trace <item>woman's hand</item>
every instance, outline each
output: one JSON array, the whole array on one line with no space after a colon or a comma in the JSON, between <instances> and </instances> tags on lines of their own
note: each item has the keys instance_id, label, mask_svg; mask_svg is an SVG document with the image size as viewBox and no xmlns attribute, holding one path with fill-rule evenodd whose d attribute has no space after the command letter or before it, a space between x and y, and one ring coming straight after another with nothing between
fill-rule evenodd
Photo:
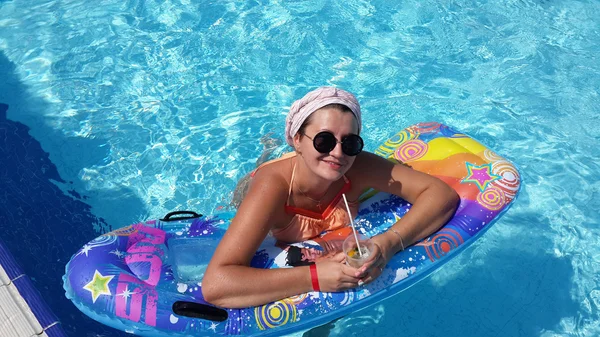
<instances>
[{"instance_id":1,"label":"woman's hand","mask_svg":"<svg viewBox=\"0 0 600 337\"><path fill-rule=\"evenodd\" d=\"M390 240L386 237L385 233L374 237L370 239L374 244L374 249L369 259L360 267L355 275L360 278L359 285L366 284L371 282L381 275L384 268L395 252L392 249Z\"/></svg>"},{"instance_id":2,"label":"woman's hand","mask_svg":"<svg viewBox=\"0 0 600 337\"><path fill-rule=\"evenodd\" d=\"M361 278L357 276L358 272L358 269L349 266L344 263L345 259L344 253L340 251L340 253L333 255L321 260L317 264L317 271L320 291L325 292L335 292L357 287Z\"/></svg>"}]
</instances>

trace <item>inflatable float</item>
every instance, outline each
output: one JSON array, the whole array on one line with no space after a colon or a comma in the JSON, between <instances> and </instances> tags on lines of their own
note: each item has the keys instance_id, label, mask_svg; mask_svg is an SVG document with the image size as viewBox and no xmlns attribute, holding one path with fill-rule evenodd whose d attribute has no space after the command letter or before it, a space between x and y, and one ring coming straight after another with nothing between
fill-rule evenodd
<instances>
[{"instance_id":1,"label":"inflatable float","mask_svg":"<svg viewBox=\"0 0 600 337\"><path fill-rule=\"evenodd\" d=\"M121 330L144 336L224 336L228 335L259 336L283 335L308 329L328 322L396 294L429 275L458 252L471 244L506 211L518 194L520 187L520 176L516 166L473 139L447 126L437 123L421 123L402 130L386 141L373 152L390 160L399 162L442 179L457 191L462 201L453 218L434 234L396 254L384 269L382 275L372 283L348 291L331 293L310 292L259 306L241 309L218 308L204 301L201 290L204 270L232 217L231 213L203 216L190 212L174 212L159 220L153 220L128 226L100 236L83 246L68 263L63 279L67 297L84 313L97 321ZM312 257L325 253L329 246L344 239L352 230L348 227L336 231L322 233L319 238L297 244L285 245L268 236L250 263L254 268L286 268L311 262ZM368 236L374 236L386 230L409 210L411 205L399 197L367 190L362 197L356 224L359 231Z\"/></svg>"}]
</instances>

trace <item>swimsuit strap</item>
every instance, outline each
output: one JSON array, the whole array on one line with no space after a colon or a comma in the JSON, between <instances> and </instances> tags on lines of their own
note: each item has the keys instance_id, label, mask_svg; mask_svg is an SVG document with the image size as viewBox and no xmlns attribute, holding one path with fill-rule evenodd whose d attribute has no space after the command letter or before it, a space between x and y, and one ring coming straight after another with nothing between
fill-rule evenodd
<instances>
[{"instance_id":1,"label":"swimsuit strap","mask_svg":"<svg viewBox=\"0 0 600 337\"><path fill-rule=\"evenodd\" d=\"M294 179L295 175L296 163L295 161L294 163L289 187L287 200L285 206L289 207L289 200L291 195ZM344 180L345 184L344 185L344 188L349 182L348 178L347 178L344 173L342 176ZM337 197L337 196L333 199L335 200Z\"/></svg>"},{"instance_id":2,"label":"swimsuit strap","mask_svg":"<svg viewBox=\"0 0 600 337\"><path fill-rule=\"evenodd\" d=\"M342 194L347 193L351 188L351 184L349 179L340 190L324 211L320 213L313 211L295 207L287 205L285 207L286 212L302 216L306 216L310 218L323 220L329 217L333 211L337 208L339 203L341 202ZM345 209L343 204L338 207Z\"/></svg>"},{"instance_id":3,"label":"swimsuit strap","mask_svg":"<svg viewBox=\"0 0 600 337\"><path fill-rule=\"evenodd\" d=\"M254 176L258 170L264 166L280 161L296 156L296 153L294 152L289 152L287 153L286 153L279 158L268 161L261 164L249 174L252 177L255 177Z\"/></svg>"}]
</instances>

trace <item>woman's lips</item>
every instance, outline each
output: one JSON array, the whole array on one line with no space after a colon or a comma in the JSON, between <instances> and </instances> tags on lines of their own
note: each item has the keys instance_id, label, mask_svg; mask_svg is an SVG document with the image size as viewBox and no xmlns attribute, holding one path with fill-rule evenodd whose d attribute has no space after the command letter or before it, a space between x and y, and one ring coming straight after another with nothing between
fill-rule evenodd
<instances>
[{"instance_id":1,"label":"woman's lips","mask_svg":"<svg viewBox=\"0 0 600 337\"><path fill-rule=\"evenodd\" d=\"M329 161L328 160L324 160L324 162L332 168L336 169L336 170L342 167L343 165L341 163Z\"/></svg>"}]
</instances>

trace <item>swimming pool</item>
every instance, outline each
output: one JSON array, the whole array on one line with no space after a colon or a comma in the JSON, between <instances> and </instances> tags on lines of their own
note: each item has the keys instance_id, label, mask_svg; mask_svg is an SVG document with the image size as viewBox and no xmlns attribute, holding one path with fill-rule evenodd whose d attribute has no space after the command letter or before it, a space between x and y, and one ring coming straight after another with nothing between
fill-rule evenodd
<instances>
[{"instance_id":1,"label":"swimming pool","mask_svg":"<svg viewBox=\"0 0 600 337\"><path fill-rule=\"evenodd\" d=\"M286 108L297 98L318 85L337 85L356 94L363 106L365 146L371 149L398 129L421 121L441 121L469 134L519 165L523 177L522 193L512 209L474 245L429 278L387 301L310 333L335 336L359 334L429 336L449 335L478 336L600 336L600 219L599 138L600 36L600 3L589 1L317 1L103 1L94 7L83 1L0 1L0 102L9 104L6 119L0 113L2 159L0 205L1 236L72 336L125 336L86 318L64 297L60 278L72 253L101 232L178 209L188 209L208 214L227 207L236 180L252 169L265 147L273 149L272 157L286 151L282 138Z\"/></svg>"}]
</instances>

